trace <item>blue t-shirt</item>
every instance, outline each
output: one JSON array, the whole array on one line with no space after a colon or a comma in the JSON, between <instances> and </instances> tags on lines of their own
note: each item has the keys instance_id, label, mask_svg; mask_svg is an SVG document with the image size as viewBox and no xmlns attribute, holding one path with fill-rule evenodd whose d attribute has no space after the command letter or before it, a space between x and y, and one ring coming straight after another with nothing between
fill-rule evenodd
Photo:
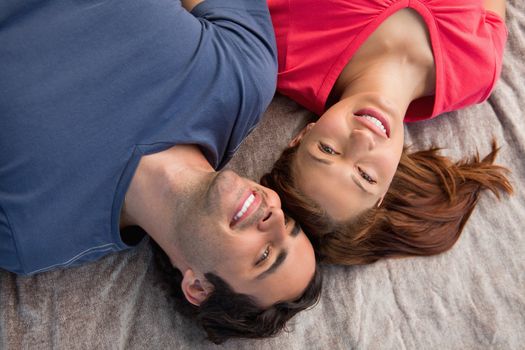
<instances>
[{"instance_id":1,"label":"blue t-shirt","mask_svg":"<svg viewBox=\"0 0 525 350\"><path fill-rule=\"evenodd\" d=\"M189 13L175 0L60 0L35 0L31 1L13 1L0 5L0 267L23 275L94 260L108 253L129 248L120 238L119 217L125 194L141 156L164 150L176 144L197 144L214 167L219 168L227 162L241 142L254 127L273 96L276 84L277 63L273 31L265 0L206 0Z\"/></svg>"}]
</instances>

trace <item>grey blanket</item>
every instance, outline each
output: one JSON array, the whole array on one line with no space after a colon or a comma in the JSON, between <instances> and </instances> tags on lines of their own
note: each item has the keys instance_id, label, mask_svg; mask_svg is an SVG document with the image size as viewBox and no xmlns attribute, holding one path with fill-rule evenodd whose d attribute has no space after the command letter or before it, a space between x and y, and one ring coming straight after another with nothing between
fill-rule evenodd
<instances>
[{"instance_id":1,"label":"grey blanket","mask_svg":"<svg viewBox=\"0 0 525 350\"><path fill-rule=\"evenodd\" d=\"M435 144L447 148L444 153L457 159L476 150L485 155L490 149L490 141L493 135L502 147L497 162L511 168L516 194L512 197L505 197L499 202L490 194L483 195L457 244L448 252L439 256L382 261L369 266L351 267L324 266L325 280L322 299L317 306L296 316L286 332L277 337L263 340L231 340L219 347L207 342L202 331L174 311L164 291L159 288L149 245L145 243L134 250L113 255L91 264L73 269L54 271L31 277L19 277L0 270L0 349L195 349L199 348L260 349L476 349L484 348L523 349L525 345L525 117L525 3L521 0L509 0L507 11L507 22L510 35L505 54L502 77L490 99L485 103L429 121L406 126L407 142L419 148ZM286 98L276 96L262 123L246 141L229 166L255 179L269 168L289 139L311 114Z\"/></svg>"}]
</instances>

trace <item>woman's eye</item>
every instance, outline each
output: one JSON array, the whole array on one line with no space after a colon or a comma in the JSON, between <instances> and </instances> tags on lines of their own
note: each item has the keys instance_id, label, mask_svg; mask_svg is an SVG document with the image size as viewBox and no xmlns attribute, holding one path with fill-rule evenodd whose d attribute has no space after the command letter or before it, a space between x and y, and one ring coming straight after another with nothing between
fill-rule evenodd
<instances>
[{"instance_id":1,"label":"woman's eye","mask_svg":"<svg viewBox=\"0 0 525 350\"><path fill-rule=\"evenodd\" d=\"M263 262L269 257L270 251L270 247L269 245L259 259L257 263L257 265L261 264Z\"/></svg>"},{"instance_id":2,"label":"woman's eye","mask_svg":"<svg viewBox=\"0 0 525 350\"><path fill-rule=\"evenodd\" d=\"M332 155L338 154L337 153L334 149L327 145L322 143L319 143L319 149L324 153Z\"/></svg>"},{"instance_id":3,"label":"woman's eye","mask_svg":"<svg viewBox=\"0 0 525 350\"><path fill-rule=\"evenodd\" d=\"M361 177L366 181L372 184L375 184L376 182L375 180L359 167L358 166L358 170L359 172Z\"/></svg>"}]
</instances>

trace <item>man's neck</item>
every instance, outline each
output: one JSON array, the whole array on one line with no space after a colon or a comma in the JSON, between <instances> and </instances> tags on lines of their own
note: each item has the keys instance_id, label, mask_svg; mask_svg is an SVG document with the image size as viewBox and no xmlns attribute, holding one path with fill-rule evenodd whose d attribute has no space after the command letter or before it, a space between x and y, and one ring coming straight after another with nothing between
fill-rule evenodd
<instances>
[{"instance_id":1,"label":"man's neck","mask_svg":"<svg viewBox=\"0 0 525 350\"><path fill-rule=\"evenodd\" d=\"M141 227L160 244L161 236L168 232L173 225L174 215L174 210L177 204L177 199L181 193L185 193L189 184L194 183L202 176L214 171L212 167L197 146L191 145L178 145L161 152L142 157L137 168L127 192L124 204L121 213L120 228L135 225Z\"/></svg>"}]
</instances>

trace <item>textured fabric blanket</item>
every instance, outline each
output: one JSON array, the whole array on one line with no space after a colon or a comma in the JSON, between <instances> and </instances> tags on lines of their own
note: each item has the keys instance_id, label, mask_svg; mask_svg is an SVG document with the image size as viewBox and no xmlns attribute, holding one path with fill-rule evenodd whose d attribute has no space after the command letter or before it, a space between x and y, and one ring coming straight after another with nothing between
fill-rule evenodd
<instances>
[{"instance_id":1,"label":"textured fabric blanket","mask_svg":"<svg viewBox=\"0 0 525 350\"><path fill-rule=\"evenodd\" d=\"M446 148L444 153L458 159L477 150L483 155L490 151L490 140L494 136L502 148L496 162L511 168L515 195L498 201L489 193L483 195L457 244L448 252L439 256L382 261L369 266L351 267L324 266L325 280L322 299L317 306L296 316L289 325L289 331L277 337L263 340L231 340L220 346L209 343L200 329L174 311L164 291L158 287L149 243L142 244L136 249L107 257L97 262L73 269L54 271L31 277L19 277L0 270L0 349L199 349L204 348L249 349L474 349L486 348L523 349L525 337L525 178L525 3L521 0L509 0L507 10L509 36L501 79L489 100L482 104L429 121L406 126L408 143L419 149L434 144ZM292 135L303 125L310 114L286 98L276 96L262 123L246 141L229 166L255 179L268 169Z\"/></svg>"}]
</instances>

